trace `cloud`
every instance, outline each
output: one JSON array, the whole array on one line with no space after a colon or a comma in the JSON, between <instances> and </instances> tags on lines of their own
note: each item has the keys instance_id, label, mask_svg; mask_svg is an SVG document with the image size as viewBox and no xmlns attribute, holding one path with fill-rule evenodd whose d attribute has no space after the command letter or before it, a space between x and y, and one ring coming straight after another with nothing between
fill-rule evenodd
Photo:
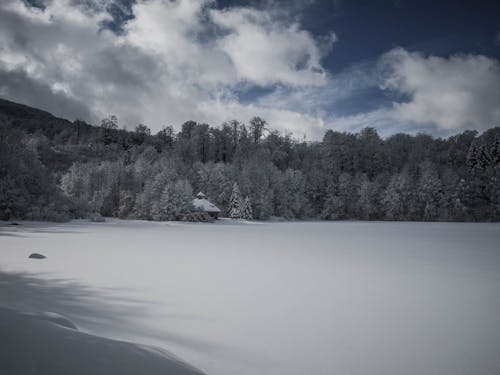
<instances>
[{"instance_id":1,"label":"cloud","mask_svg":"<svg viewBox=\"0 0 500 375\"><path fill-rule=\"evenodd\" d=\"M87 107L81 103L68 97L63 93L53 89L47 85L38 81L30 79L24 71L13 71L5 72L0 70L0 96L6 97L18 102L36 102L39 106L52 113L64 118L91 118L92 116Z\"/></svg>"},{"instance_id":2,"label":"cloud","mask_svg":"<svg viewBox=\"0 0 500 375\"><path fill-rule=\"evenodd\" d=\"M455 55L448 58L428 56L415 52L409 52L401 48L396 48L383 55L380 60L381 78L381 88L394 92L408 99L393 103L391 116L402 123L416 123L434 125L443 130L451 130L476 129L481 130L500 125L500 65L498 60L480 55Z\"/></svg>"},{"instance_id":3,"label":"cloud","mask_svg":"<svg viewBox=\"0 0 500 375\"><path fill-rule=\"evenodd\" d=\"M377 77L377 71L373 63L361 63L353 65L347 69L333 76L329 76L328 80L324 85L318 86L290 87L279 87L271 92L259 98L258 103L266 107L275 107L293 109L299 110L303 112L313 111L319 115L324 115L330 112L337 113L342 112L346 112L348 108L339 108L347 100L360 97L368 90L377 86L378 82ZM359 111L361 105L358 103L355 108L349 108L352 112Z\"/></svg>"},{"instance_id":4,"label":"cloud","mask_svg":"<svg viewBox=\"0 0 500 375\"><path fill-rule=\"evenodd\" d=\"M278 83L298 86L309 85L320 85L326 83L327 75L321 64L322 53L315 39L307 32L301 29L298 23L284 24L273 19L269 13L251 8L231 8L223 10L211 10L210 15L215 24L220 27L226 32L224 36L217 40L217 46L229 56L236 70L238 79L264 86ZM330 44L336 40L333 33L330 37Z\"/></svg>"},{"instance_id":5,"label":"cloud","mask_svg":"<svg viewBox=\"0 0 500 375\"><path fill-rule=\"evenodd\" d=\"M44 2L44 7L31 7L18 0L5 0L0 3L0 72L4 78L0 95L49 110L58 115L71 118L80 117L95 122L109 114L116 114L121 124L131 127L142 121L155 130L166 124L178 125L190 119L216 124L234 118L247 122L253 115L262 115L276 128L298 129L308 134L321 125L321 120L302 112L286 108L265 106L258 103L243 104L237 99L236 90L254 87L288 87L296 89L323 84L327 81L327 74L320 63L327 46L335 41L332 34L329 40L316 40L297 23L274 18L271 11L247 7L216 9L213 0L139 0L131 9L133 17L121 25L119 34L105 28L114 20L108 11L114 0L53 0ZM36 87L35 94L25 95L29 87Z\"/></svg>"},{"instance_id":6,"label":"cloud","mask_svg":"<svg viewBox=\"0 0 500 375\"><path fill-rule=\"evenodd\" d=\"M317 87L308 86L295 89L280 88L258 99L258 103L264 107L276 107L299 111L320 120L324 127L342 131L358 131L365 127L375 127L384 137L399 132L412 133L425 132L440 136L447 136L466 129L475 129L481 131L500 124L500 65L498 60L480 55L456 55L445 58L409 52L401 48L396 48L384 54L378 59L354 65L342 72L330 77L327 84Z\"/></svg>"},{"instance_id":7,"label":"cloud","mask_svg":"<svg viewBox=\"0 0 500 375\"><path fill-rule=\"evenodd\" d=\"M96 123L108 114L116 114L121 125L132 127L143 122L155 131L166 125L178 126L188 119L217 125L234 118L246 122L255 115L265 118L273 128L292 131L296 135L319 139L326 128L354 131L366 126L375 126L384 134L401 131L428 131L437 134L471 128L480 130L499 124L500 70L498 60L478 55L459 55L446 58L412 53L400 48L389 51L378 60L357 64L336 75L331 75L322 64L335 45L336 35L332 32L320 37L303 30L295 11L287 12L278 0L257 1L255 6L218 8L215 0L138 0L133 5L123 0L46 0L40 7L30 7L24 1L4 0L0 2L0 96L45 109L70 119L81 118ZM305 5L295 0L296 8Z\"/></svg>"}]
</instances>

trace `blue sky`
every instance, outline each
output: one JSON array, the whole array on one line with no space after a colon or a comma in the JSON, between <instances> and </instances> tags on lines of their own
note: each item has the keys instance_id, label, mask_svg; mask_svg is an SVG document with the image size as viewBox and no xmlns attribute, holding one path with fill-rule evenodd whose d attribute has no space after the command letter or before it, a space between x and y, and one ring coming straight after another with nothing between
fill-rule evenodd
<instances>
[{"instance_id":1,"label":"blue sky","mask_svg":"<svg viewBox=\"0 0 500 375\"><path fill-rule=\"evenodd\" d=\"M311 139L319 139L326 129L356 131L366 126L376 127L382 135L404 132L425 132L440 136L470 129L481 131L500 124L500 23L500 5L493 1L474 2L382 0L378 1L302 0L215 1L211 0L4 0L0 5L0 96L42 108L71 119L80 118L96 123L108 114L116 114L122 126L130 128L144 122L155 131L166 125L177 126L190 119L215 125L234 118L247 122L254 114L265 118L272 127Z\"/></svg>"}]
</instances>

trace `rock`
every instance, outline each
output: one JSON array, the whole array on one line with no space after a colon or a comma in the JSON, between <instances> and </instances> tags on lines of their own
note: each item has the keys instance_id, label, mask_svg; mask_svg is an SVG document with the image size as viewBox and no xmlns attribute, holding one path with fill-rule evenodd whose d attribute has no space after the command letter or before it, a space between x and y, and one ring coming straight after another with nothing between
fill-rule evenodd
<instances>
[{"instance_id":1,"label":"rock","mask_svg":"<svg viewBox=\"0 0 500 375\"><path fill-rule=\"evenodd\" d=\"M43 255L38 253L33 253L29 255L29 258L36 259L44 259L47 257Z\"/></svg>"},{"instance_id":2,"label":"rock","mask_svg":"<svg viewBox=\"0 0 500 375\"><path fill-rule=\"evenodd\" d=\"M12 222L12 223L9 224L15 226L21 225L20 224L16 222Z\"/></svg>"}]
</instances>

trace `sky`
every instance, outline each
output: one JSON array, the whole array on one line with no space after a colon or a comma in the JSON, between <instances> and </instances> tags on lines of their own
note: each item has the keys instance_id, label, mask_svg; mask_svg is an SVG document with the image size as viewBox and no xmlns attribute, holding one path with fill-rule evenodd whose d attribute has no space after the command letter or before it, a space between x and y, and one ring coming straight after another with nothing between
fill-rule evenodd
<instances>
[{"instance_id":1,"label":"sky","mask_svg":"<svg viewBox=\"0 0 500 375\"><path fill-rule=\"evenodd\" d=\"M383 137L399 132L412 133L424 132L437 136L447 136L468 129L482 131L500 124L500 7L499 1L317 0L1 0L0 5L0 97L40 108L70 120L81 119L94 124L112 114L117 116L120 126L131 129L142 122L155 132L169 124L178 130L183 122L191 120L216 126L233 119L247 123L253 115L263 117L271 128L309 139L320 139L327 129L355 132L367 126L375 127Z\"/></svg>"}]
</instances>

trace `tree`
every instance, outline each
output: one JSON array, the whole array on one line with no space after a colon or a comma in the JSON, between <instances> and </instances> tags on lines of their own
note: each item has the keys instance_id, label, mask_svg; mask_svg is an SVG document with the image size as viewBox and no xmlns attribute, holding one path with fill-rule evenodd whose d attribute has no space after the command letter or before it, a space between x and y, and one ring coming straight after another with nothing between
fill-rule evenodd
<instances>
[{"instance_id":1,"label":"tree","mask_svg":"<svg viewBox=\"0 0 500 375\"><path fill-rule=\"evenodd\" d=\"M118 123L116 115L111 115L101 121L101 138L104 144L108 145L117 141L118 137L117 128L118 130Z\"/></svg>"},{"instance_id":2,"label":"tree","mask_svg":"<svg viewBox=\"0 0 500 375\"><path fill-rule=\"evenodd\" d=\"M333 220L344 219L349 218L351 213L349 205L354 204L354 200L350 199L350 196L352 192L352 176L346 173L342 173L337 181L339 182L331 181L327 188L327 198L325 202L322 214L322 218Z\"/></svg>"},{"instance_id":3,"label":"tree","mask_svg":"<svg viewBox=\"0 0 500 375\"><path fill-rule=\"evenodd\" d=\"M423 220L430 221L438 219L438 214L439 214L442 191L441 182L438 176L435 166L428 161L422 164L421 168L422 170L420 179L418 183L417 194L418 204L422 210L418 218L422 218Z\"/></svg>"},{"instance_id":4,"label":"tree","mask_svg":"<svg viewBox=\"0 0 500 375\"><path fill-rule=\"evenodd\" d=\"M158 201L153 204L152 213L153 220L165 221L166 220L184 220L187 214L193 211L192 200L193 195L191 186L185 178L171 183L167 183L164 188Z\"/></svg>"},{"instance_id":5,"label":"tree","mask_svg":"<svg viewBox=\"0 0 500 375\"><path fill-rule=\"evenodd\" d=\"M150 128L143 124L138 124L140 125L137 125L133 134L132 135L132 139L134 144L139 145L143 144L145 142L146 138L150 136L151 132Z\"/></svg>"},{"instance_id":6,"label":"tree","mask_svg":"<svg viewBox=\"0 0 500 375\"><path fill-rule=\"evenodd\" d=\"M253 213L249 197L247 195L244 200L242 205L241 214L241 218L245 220L253 220Z\"/></svg>"},{"instance_id":7,"label":"tree","mask_svg":"<svg viewBox=\"0 0 500 375\"><path fill-rule=\"evenodd\" d=\"M105 129L116 130L118 129L118 123L117 118L115 115L111 115L101 120L101 128Z\"/></svg>"},{"instance_id":8,"label":"tree","mask_svg":"<svg viewBox=\"0 0 500 375\"><path fill-rule=\"evenodd\" d=\"M174 130L172 126L166 126L156 134L162 144L166 146L166 147L170 149L173 147L174 139Z\"/></svg>"},{"instance_id":9,"label":"tree","mask_svg":"<svg viewBox=\"0 0 500 375\"><path fill-rule=\"evenodd\" d=\"M276 215L289 219L304 217L308 210L308 205L305 193L305 180L301 171L296 171L288 168L286 171L282 172L276 171L275 176L275 205Z\"/></svg>"},{"instance_id":10,"label":"tree","mask_svg":"<svg viewBox=\"0 0 500 375\"><path fill-rule=\"evenodd\" d=\"M235 182L233 186L233 188L229 203L229 207L228 214L230 218L234 219L238 219L242 218L243 214L242 209L243 206L243 202L241 194L237 183Z\"/></svg>"},{"instance_id":11,"label":"tree","mask_svg":"<svg viewBox=\"0 0 500 375\"><path fill-rule=\"evenodd\" d=\"M19 219L59 219L60 212L55 212L57 208L68 210L64 200L49 171L41 161L35 142L30 142L31 138L25 137L23 132L2 122L0 117L0 220Z\"/></svg>"},{"instance_id":12,"label":"tree","mask_svg":"<svg viewBox=\"0 0 500 375\"><path fill-rule=\"evenodd\" d=\"M259 117L253 117L250 121L250 132L252 135L253 140L254 144L258 144L263 134L264 128L265 130L266 121Z\"/></svg>"},{"instance_id":13,"label":"tree","mask_svg":"<svg viewBox=\"0 0 500 375\"><path fill-rule=\"evenodd\" d=\"M404 188L406 175L402 175L398 174L392 176L388 185L382 197L382 205L384 213L385 219L392 220L403 220L405 212L404 211L404 206L403 199L404 201L403 190Z\"/></svg>"},{"instance_id":14,"label":"tree","mask_svg":"<svg viewBox=\"0 0 500 375\"><path fill-rule=\"evenodd\" d=\"M373 196L375 192L374 185L368 178L364 173L360 178L357 194L359 198L357 201L357 214L359 218L364 220L368 220L373 217L374 213L375 213L374 200Z\"/></svg>"},{"instance_id":15,"label":"tree","mask_svg":"<svg viewBox=\"0 0 500 375\"><path fill-rule=\"evenodd\" d=\"M269 130L264 119L253 117L248 126L234 120L215 127L192 121L184 123L179 133L170 126L153 135L144 124L131 131L119 128L116 116L108 116L96 127L80 121L70 122L40 111L0 100L0 219L85 217L93 213L115 217L163 220L184 219L186 211L191 219L196 219L198 213L190 215L191 186L206 193L217 206L227 209L231 217L249 217L248 209L256 219L265 219L275 216L294 218L418 220L500 220L500 128L491 128L480 134L475 131L466 131L448 138L437 138L424 134L412 135L396 134L384 139L380 137L374 128L366 128L356 133L350 133L328 130L321 141L311 142L294 138L290 133Z\"/></svg>"},{"instance_id":16,"label":"tree","mask_svg":"<svg viewBox=\"0 0 500 375\"><path fill-rule=\"evenodd\" d=\"M89 185L91 169L89 164L83 164L79 162L75 162L61 178L60 187L64 194L71 199L76 210L76 217L83 217L89 210L92 203L93 193Z\"/></svg>"},{"instance_id":17,"label":"tree","mask_svg":"<svg viewBox=\"0 0 500 375\"><path fill-rule=\"evenodd\" d=\"M232 193L232 189L233 187L231 174L230 167L222 163L216 163L208 168L207 172L208 176L208 181L206 189L207 196L211 197L216 205L220 207L228 207Z\"/></svg>"}]
</instances>

